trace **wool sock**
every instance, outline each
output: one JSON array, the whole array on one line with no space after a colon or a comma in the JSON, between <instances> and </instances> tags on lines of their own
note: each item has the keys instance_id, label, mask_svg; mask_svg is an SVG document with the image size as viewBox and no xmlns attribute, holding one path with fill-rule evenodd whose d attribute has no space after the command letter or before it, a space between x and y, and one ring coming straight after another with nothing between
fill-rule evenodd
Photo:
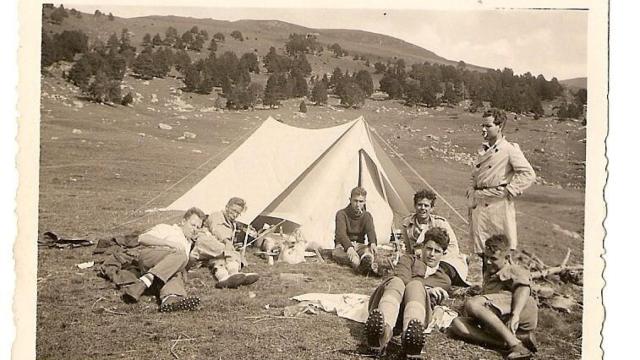
<instances>
[{"instance_id":1,"label":"wool sock","mask_svg":"<svg viewBox=\"0 0 640 360\"><path fill-rule=\"evenodd\" d=\"M154 278L154 275L149 273L146 273L148 274L144 274L142 277L138 278L145 284L147 288L151 286L153 282Z\"/></svg>"}]
</instances>

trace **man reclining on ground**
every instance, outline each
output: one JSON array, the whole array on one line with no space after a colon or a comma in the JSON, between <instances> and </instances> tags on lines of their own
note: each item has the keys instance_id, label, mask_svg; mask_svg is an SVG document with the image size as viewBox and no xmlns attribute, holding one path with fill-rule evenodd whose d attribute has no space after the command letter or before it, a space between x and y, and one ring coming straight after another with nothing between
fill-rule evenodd
<instances>
[{"instance_id":1,"label":"man reclining on ground","mask_svg":"<svg viewBox=\"0 0 640 360\"><path fill-rule=\"evenodd\" d=\"M355 187L351 192L348 206L340 210L336 213L335 226L335 248L331 256L339 263L350 263L353 269L363 274L367 274L373 272L374 258L377 247L377 241L373 218L369 212L365 210L366 204L366 197L367 193L365 189L361 187ZM365 235L368 242L368 246L365 242Z\"/></svg>"},{"instance_id":2,"label":"man reclining on ground","mask_svg":"<svg viewBox=\"0 0 640 360\"><path fill-rule=\"evenodd\" d=\"M242 256L239 252L235 250L233 242L237 231L236 219L246 208L246 204L244 200L237 197L232 197L228 202L224 210L215 212L208 216L204 223L204 228L198 235L192 255L193 260L204 262L211 270L214 276L219 281L215 284L217 288L236 288L242 285L249 285L255 283L260 277L254 273L247 273L245 274L240 272L243 262Z\"/></svg>"},{"instance_id":3,"label":"man reclining on ground","mask_svg":"<svg viewBox=\"0 0 640 360\"><path fill-rule=\"evenodd\" d=\"M536 350L533 332L537 326L538 316L537 302L530 295L530 287L531 281L529 271L511 262L510 247L509 239L504 235L493 235L485 241L485 264L486 270L483 274L482 294L468 299L465 304L465 310L467 317L458 317L453 321L449 330L450 334L472 343L502 348L506 347L509 351L506 359L529 359Z\"/></svg>"},{"instance_id":4,"label":"man reclining on ground","mask_svg":"<svg viewBox=\"0 0 640 360\"><path fill-rule=\"evenodd\" d=\"M197 231L201 226L205 216L204 212L197 208L192 208L186 211L180 223L175 225L159 224L139 236L138 241L142 248L139 255L138 262L143 274L137 281L125 288L123 297L126 302L137 302L145 291L151 287L154 283L159 287L160 311L165 312L180 310L194 310L199 304L201 300L197 297L188 297L184 285L189 257Z\"/></svg>"},{"instance_id":5,"label":"man reclining on ground","mask_svg":"<svg viewBox=\"0 0 640 360\"><path fill-rule=\"evenodd\" d=\"M430 322L433 307L449 297L448 291L451 287L452 279L455 275L455 270L450 266L444 266L440 261L447 250L449 243L448 234L441 228L435 227L426 231L423 242L415 245L421 255L406 254L401 257L395 269L395 276L383 282L374 292L369 301L369 309L370 313L365 326L365 331L368 345L374 353L382 354L393 335L393 329L400 326L402 331L402 346L407 358L421 358L421 351L425 342L424 326Z\"/></svg>"}]
</instances>

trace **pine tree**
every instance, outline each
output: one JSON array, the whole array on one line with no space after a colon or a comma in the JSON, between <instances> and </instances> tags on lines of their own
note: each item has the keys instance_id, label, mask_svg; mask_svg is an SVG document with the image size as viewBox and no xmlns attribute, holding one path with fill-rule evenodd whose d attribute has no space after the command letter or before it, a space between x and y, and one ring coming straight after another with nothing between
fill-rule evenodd
<instances>
[{"instance_id":1,"label":"pine tree","mask_svg":"<svg viewBox=\"0 0 640 360\"><path fill-rule=\"evenodd\" d=\"M373 92L373 86L374 88L373 81L371 75L368 71L364 70L360 70L355 76L355 81L358 86L362 89L367 97L371 96Z\"/></svg>"},{"instance_id":2,"label":"pine tree","mask_svg":"<svg viewBox=\"0 0 640 360\"><path fill-rule=\"evenodd\" d=\"M311 101L313 101L316 105L321 104L327 104L328 98L327 92L327 88L326 84L322 81L318 82L316 82L315 86L313 88L311 96Z\"/></svg>"},{"instance_id":3,"label":"pine tree","mask_svg":"<svg viewBox=\"0 0 640 360\"><path fill-rule=\"evenodd\" d=\"M140 78L148 80L153 78L155 72L153 55L149 52L143 51L138 55L134 61L132 66L134 72L140 76Z\"/></svg>"},{"instance_id":4,"label":"pine tree","mask_svg":"<svg viewBox=\"0 0 640 360\"><path fill-rule=\"evenodd\" d=\"M217 45L216 40L212 38L209 45L208 50L212 52L218 51L217 50Z\"/></svg>"},{"instance_id":5,"label":"pine tree","mask_svg":"<svg viewBox=\"0 0 640 360\"><path fill-rule=\"evenodd\" d=\"M148 33L146 33L143 37L141 46L146 47L152 44L152 42L151 35Z\"/></svg>"},{"instance_id":6,"label":"pine tree","mask_svg":"<svg viewBox=\"0 0 640 360\"><path fill-rule=\"evenodd\" d=\"M162 38L161 37L159 33L156 33L153 38L152 41L153 46L159 46L163 44Z\"/></svg>"},{"instance_id":7,"label":"pine tree","mask_svg":"<svg viewBox=\"0 0 640 360\"><path fill-rule=\"evenodd\" d=\"M185 91L189 92L193 92L197 90L200 85L201 79L200 75L200 71L195 66L190 64L186 68L184 77Z\"/></svg>"},{"instance_id":8,"label":"pine tree","mask_svg":"<svg viewBox=\"0 0 640 360\"><path fill-rule=\"evenodd\" d=\"M303 97L308 95L308 85L302 73L298 71L292 71L291 76L294 82L294 87L291 93L292 97Z\"/></svg>"}]
</instances>

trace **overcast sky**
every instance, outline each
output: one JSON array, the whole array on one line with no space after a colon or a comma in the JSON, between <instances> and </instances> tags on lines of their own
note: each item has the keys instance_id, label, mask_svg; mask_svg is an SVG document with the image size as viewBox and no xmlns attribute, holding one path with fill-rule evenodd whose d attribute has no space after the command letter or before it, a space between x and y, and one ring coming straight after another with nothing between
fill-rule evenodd
<instances>
[{"instance_id":1,"label":"overcast sky","mask_svg":"<svg viewBox=\"0 0 640 360\"><path fill-rule=\"evenodd\" d=\"M273 8L185 7L157 6L126 6L108 5L106 0L99 5L64 4L68 8L74 7L79 10L91 13L96 9L122 17L132 17L150 15L173 15L224 20L255 19L275 19L313 28L336 28L359 29L393 36L422 47L450 60L462 60L468 63L491 68L509 67L519 74L529 71L535 75L542 74L547 78L556 77L560 80L587 76L587 11L581 10L423 10L329 9ZM221 6L228 6L238 3L234 1Z\"/></svg>"}]
</instances>

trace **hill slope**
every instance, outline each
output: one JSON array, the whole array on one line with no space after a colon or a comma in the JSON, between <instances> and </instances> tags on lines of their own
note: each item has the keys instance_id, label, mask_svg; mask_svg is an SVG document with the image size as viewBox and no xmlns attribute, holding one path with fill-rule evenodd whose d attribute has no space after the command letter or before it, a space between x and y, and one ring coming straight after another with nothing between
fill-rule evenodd
<instances>
[{"instance_id":1,"label":"hill slope","mask_svg":"<svg viewBox=\"0 0 640 360\"><path fill-rule=\"evenodd\" d=\"M576 89L587 89L587 78L585 77L577 77L579 78L575 78L563 80L559 81L561 84L569 88Z\"/></svg>"},{"instance_id":2,"label":"hill slope","mask_svg":"<svg viewBox=\"0 0 640 360\"><path fill-rule=\"evenodd\" d=\"M226 42L219 44L218 52L233 51L240 54L246 52L256 52L261 56L266 54L271 46L283 52L285 43L291 33L316 34L318 41L326 46L337 43L351 54L365 55L372 63L395 58L403 58L408 64L428 62L452 65L456 65L457 61L451 61L418 46L390 36L359 30L333 29L314 29L276 20L247 20L229 21L173 16L151 16L131 18L114 17L112 22L105 16L96 17L92 14L83 13L81 18L70 16L60 25L44 22L43 27L45 31L54 33L66 30L80 30L88 34L91 39L98 38L105 42L112 33L119 34L124 27L130 32L133 45L139 45L146 33L153 35L158 33L164 38L165 31L171 26L177 29L179 35L195 26L202 30L206 30L210 36L218 32L223 33L226 37ZM235 30L240 30L246 39L242 42L232 39L229 34ZM471 70L485 71L485 68L467 64L467 68Z\"/></svg>"}]
</instances>

